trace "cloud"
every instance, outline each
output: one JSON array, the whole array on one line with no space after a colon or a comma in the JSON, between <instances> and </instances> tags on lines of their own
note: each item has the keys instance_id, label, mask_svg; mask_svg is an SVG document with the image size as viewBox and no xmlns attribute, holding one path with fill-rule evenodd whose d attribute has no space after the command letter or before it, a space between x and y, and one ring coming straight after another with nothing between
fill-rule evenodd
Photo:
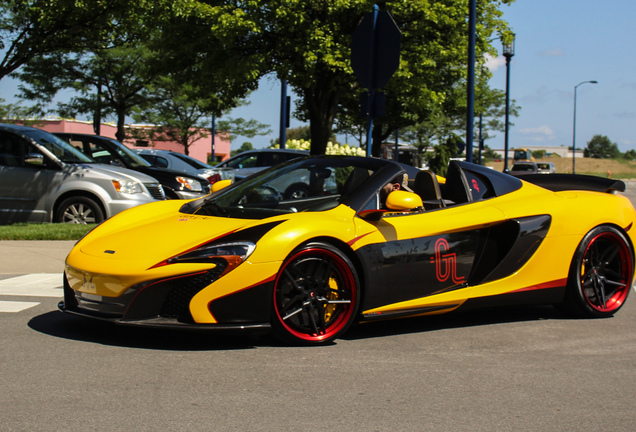
<instances>
[{"instance_id":1,"label":"cloud","mask_svg":"<svg viewBox=\"0 0 636 432\"><path fill-rule=\"evenodd\" d=\"M540 142L544 142L552 140L554 137L555 133L548 125L544 125L534 128L528 128L522 129L518 132L525 136L529 140Z\"/></svg>"},{"instance_id":2,"label":"cloud","mask_svg":"<svg viewBox=\"0 0 636 432\"><path fill-rule=\"evenodd\" d=\"M488 69L492 72L493 72L505 66L505 58L501 56L499 57L493 57L489 55L486 55L486 62L485 64Z\"/></svg>"},{"instance_id":3,"label":"cloud","mask_svg":"<svg viewBox=\"0 0 636 432\"><path fill-rule=\"evenodd\" d=\"M544 50L539 53L540 56L549 57L563 57L565 56L564 52L562 48L554 48L552 49Z\"/></svg>"}]
</instances>

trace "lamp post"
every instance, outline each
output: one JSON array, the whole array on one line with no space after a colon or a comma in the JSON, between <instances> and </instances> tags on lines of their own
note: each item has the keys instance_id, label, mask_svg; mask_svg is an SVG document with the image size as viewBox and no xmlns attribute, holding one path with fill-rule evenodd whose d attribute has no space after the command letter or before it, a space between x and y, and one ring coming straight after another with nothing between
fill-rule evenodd
<instances>
[{"instance_id":1,"label":"lamp post","mask_svg":"<svg viewBox=\"0 0 636 432\"><path fill-rule=\"evenodd\" d=\"M510 100L509 96L510 90L510 63L511 59L514 55L515 47L515 35L513 34L510 40L503 42L503 54L506 59L506 92L505 115L505 134L504 157L504 172L509 172L508 167L509 137L509 120Z\"/></svg>"},{"instance_id":2,"label":"lamp post","mask_svg":"<svg viewBox=\"0 0 636 432\"><path fill-rule=\"evenodd\" d=\"M589 83L591 84L595 84L599 83L595 80L590 80L588 81L584 81L578 84L574 88L574 103L573 126L573 141L572 150L573 154L572 165L573 174L575 174L575 162L576 140L576 117L577 95L577 88L583 84Z\"/></svg>"}]
</instances>

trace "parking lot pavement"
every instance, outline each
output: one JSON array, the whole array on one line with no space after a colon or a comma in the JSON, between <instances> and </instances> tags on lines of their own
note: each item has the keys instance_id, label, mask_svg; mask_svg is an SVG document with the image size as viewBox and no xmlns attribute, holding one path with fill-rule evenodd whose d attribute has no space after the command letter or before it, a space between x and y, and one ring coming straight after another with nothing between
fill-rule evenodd
<instances>
[{"instance_id":1,"label":"parking lot pavement","mask_svg":"<svg viewBox=\"0 0 636 432\"><path fill-rule=\"evenodd\" d=\"M76 242L77 241L0 241L0 279L5 279L14 276L35 273L62 273L64 270L64 263L66 257Z\"/></svg>"}]
</instances>

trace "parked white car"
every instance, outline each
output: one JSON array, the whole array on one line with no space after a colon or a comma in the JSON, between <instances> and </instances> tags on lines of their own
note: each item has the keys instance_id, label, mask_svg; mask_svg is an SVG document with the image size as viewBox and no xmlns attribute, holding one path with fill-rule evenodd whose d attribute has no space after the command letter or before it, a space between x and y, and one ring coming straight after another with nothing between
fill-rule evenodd
<instances>
[{"instance_id":1,"label":"parked white car","mask_svg":"<svg viewBox=\"0 0 636 432\"><path fill-rule=\"evenodd\" d=\"M69 144L49 133L38 129L22 126L0 124L0 224L20 222L98 223L122 211L138 205L165 199L164 191L158 181L147 175L124 168L97 163Z\"/></svg>"},{"instance_id":2,"label":"parked white car","mask_svg":"<svg viewBox=\"0 0 636 432\"><path fill-rule=\"evenodd\" d=\"M546 174L555 173L557 172L554 163L550 162L536 162L538 173Z\"/></svg>"}]
</instances>

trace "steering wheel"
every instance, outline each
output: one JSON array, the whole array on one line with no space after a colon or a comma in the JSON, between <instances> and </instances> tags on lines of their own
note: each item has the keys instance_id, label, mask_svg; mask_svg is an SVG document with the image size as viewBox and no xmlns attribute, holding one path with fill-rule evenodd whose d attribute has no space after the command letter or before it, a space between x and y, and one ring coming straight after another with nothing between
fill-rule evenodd
<instances>
[{"instance_id":1,"label":"steering wheel","mask_svg":"<svg viewBox=\"0 0 636 432\"><path fill-rule=\"evenodd\" d=\"M252 189L240 198L237 204L239 205L243 205L262 202L267 201L280 201L284 198L279 191L272 186L268 185L262 185L253 189Z\"/></svg>"}]
</instances>

